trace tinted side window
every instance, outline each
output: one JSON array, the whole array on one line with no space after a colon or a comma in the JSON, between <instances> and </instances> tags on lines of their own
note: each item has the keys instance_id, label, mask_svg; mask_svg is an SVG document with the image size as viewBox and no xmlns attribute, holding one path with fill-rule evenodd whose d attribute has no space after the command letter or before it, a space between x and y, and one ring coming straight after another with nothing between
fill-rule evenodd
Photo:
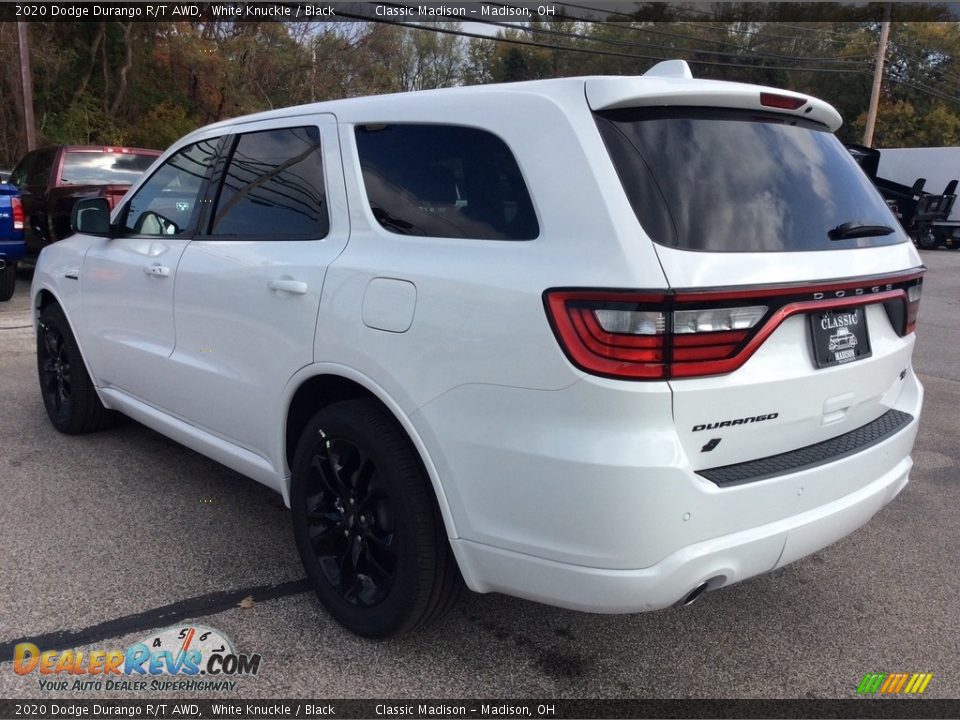
<instances>
[{"instance_id":1,"label":"tinted side window","mask_svg":"<svg viewBox=\"0 0 960 720\"><path fill-rule=\"evenodd\" d=\"M27 178L35 164L38 154L34 151L24 156L12 172L10 179L10 183L20 188L24 187Z\"/></svg>"},{"instance_id":2,"label":"tinted side window","mask_svg":"<svg viewBox=\"0 0 960 720\"><path fill-rule=\"evenodd\" d=\"M361 126L356 129L356 139L365 187L373 214L384 228L395 233L421 236L505 240L528 240L538 237L539 228L528 191L513 154L501 139L483 130L447 125L395 124Z\"/></svg>"},{"instance_id":3,"label":"tinted side window","mask_svg":"<svg viewBox=\"0 0 960 720\"><path fill-rule=\"evenodd\" d=\"M194 223L202 189L216 155L220 139L210 139L188 146L169 158L138 190L129 203L125 215L124 226L128 232L141 235L182 235L191 230Z\"/></svg>"},{"instance_id":4,"label":"tinted side window","mask_svg":"<svg viewBox=\"0 0 960 720\"><path fill-rule=\"evenodd\" d=\"M315 127L300 127L257 132L241 135L232 154L224 179L215 210L211 234L216 236L289 238L317 238L325 236L329 228L319 130Z\"/></svg>"},{"instance_id":5,"label":"tinted side window","mask_svg":"<svg viewBox=\"0 0 960 720\"><path fill-rule=\"evenodd\" d=\"M50 148L46 150L41 150L37 152L37 158L34 162L33 166L27 176L27 185L33 186L46 185L50 180L50 173L53 172L53 162L57 156L57 152L56 148Z\"/></svg>"},{"instance_id":6,"label":"tinted side window","mask_svg":"<svg viewBox=\"0 0 960 720\"><path fill-rule=\"evenodd\" d=\"M39 150L35 152L32 160L26 170L22 185L28 187L46 186L48 182L56 154L56 149L52 149Z\"/></svg>"}]
</instances>

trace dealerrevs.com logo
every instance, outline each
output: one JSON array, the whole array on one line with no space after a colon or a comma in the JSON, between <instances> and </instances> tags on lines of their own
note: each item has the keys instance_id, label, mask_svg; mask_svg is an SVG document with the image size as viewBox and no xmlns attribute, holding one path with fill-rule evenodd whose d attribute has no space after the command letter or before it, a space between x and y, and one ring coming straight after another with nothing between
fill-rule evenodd
<instances>
[{"instance_id":1,"label":"dealerrevs.com logo","mask_svg":"<svg viewBox=\"0 0 960 720\"><path fill-rule=\"evenodd\" d=\"M41 691L175 691L234 690L238 677L258 675L262 659L261 654L238 654L230 640L220 631L204 626L173 626L149 635L126 649L91 650L44 650L31 643L19 643L14 650L14 671L21 676L37 675Z\"/></svg>"}]
</instances>

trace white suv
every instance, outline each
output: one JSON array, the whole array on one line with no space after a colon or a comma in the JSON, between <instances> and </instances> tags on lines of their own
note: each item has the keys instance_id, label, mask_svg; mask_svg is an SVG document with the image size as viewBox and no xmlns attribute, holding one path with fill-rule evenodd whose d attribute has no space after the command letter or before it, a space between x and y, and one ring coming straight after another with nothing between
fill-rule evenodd
<instances>
[{"instance_id":1,"label":"white suv","mask_svg":"<svg viewBox=\"0 0 960 720\"><path fill-rule=\"evenodd\" d=\"M280 492L292 511L294 535L309 578L331 615L358 634L381 637L425 624L451 606L462 584L590 612L632 612L664 607L792 562L842 537L867 521L907 484L923 391L910 364L923 266L885 203L835 137L839 114L816 98L763 87L693 79L683 61L670 61L639 77L574 78L343 100L264 113L208 126L172 145L108 218L104 200L82 200L75 210L76 235L43 250L33 282L41 390L52 424L67 434L98 429L116 410ZM855 340L830 343L841 327Z\"/></svg>"}]
</instances>

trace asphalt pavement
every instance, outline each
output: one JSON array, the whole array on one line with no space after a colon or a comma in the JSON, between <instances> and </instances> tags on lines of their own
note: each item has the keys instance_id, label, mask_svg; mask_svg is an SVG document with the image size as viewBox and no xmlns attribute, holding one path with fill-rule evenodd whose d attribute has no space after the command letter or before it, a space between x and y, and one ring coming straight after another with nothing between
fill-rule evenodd
<instances>
[{"instance_id":1,"label":"asphalt pavement","mask_svg":"<svg viewBox=\"0 0 960 720\"><path fill-rule=\"evenodd\" d=\"M120 649L173 624L211 626L233 639L238 651L263 655L258 677L240 679L232 692L159 692L157 696L329 698L519 697L548 698L850 698L866 672L933 672L925 697L960 698L960 434L960 252L941 250L922 253L927 267L914 362L927 391L911 484L864 528L823 551L780 570L706 595L694 606L631 616L588 615L501 596L466 593L450 616L424 633L377 643L352 636L333 622L304 587L286 511L279 495L131 421L94 436L69 437L58 434L47 421L38 392L33 334L29 326L28 278L22 278L13 301L0 304L0 659L9 660L14 642L31 638L40 648ZM19 677L9 661L0 663L0 698L82 698L72 691L41 691L36 672ZM114 691L111 698L146 697L151 693Z\"/></svg>"}]
</instances>

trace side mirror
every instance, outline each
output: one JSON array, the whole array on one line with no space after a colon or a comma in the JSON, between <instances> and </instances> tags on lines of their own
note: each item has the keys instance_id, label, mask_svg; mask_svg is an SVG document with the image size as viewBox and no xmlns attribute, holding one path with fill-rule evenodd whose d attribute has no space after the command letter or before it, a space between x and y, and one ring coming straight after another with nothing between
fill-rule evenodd
<instances>
[{"instance_id":1,"label":"side mirror","mask_svg":"<svg viewBox=\"0 0 960 720\"><path fill-rule=\"evenodd\" d=\"M73 207L71 226L75 232L91 235L110 237L110 210L108 201L104 198L97 197L78 200Z\"/></svg>"}]
</instances>

